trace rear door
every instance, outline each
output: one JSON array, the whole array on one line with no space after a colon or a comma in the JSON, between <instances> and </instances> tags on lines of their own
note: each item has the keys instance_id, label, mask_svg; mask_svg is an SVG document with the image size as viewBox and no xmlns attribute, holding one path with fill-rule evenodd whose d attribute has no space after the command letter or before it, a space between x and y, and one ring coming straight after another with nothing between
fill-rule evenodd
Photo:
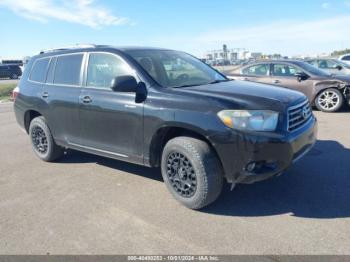
<instances>
[{"instance_id":1,"label":"rear door","mask_svg":"<svg viewBox=\"0 0 350 262\"><path fill-rule=\"evenodd\" d=\"M268 63L259 63L261 64L256 64L246 67L241 70L241 75L238 79L240 80L264 83L266 84L271 82L270 71L270 64Z\"/></svg>"},{"instance_id":2,"label":"rear door","mask_svg":"<svg viewBox=\"0 0 350 262\"><path fill-rule=\"evenodd\" d=\"M119 56L111 53L97 52L90 52L86 67L86 87L84 88L80 97L80 115L82 144L79 146L118 158L123 159L127 159L131 162L141 162L143 149L143 102L136 102L136 93L125 93L112 91L111 84L113 78L124 75L136 75L129 65Z\"/></svg>"},{"instance_id":3,"label":"rear door","mask_svg":"<svg viewBox=\"0 0 350 262\"><path fill-rule=\"evenodd\" d=\"M65 144L70 143L80 143L79 108L79 98L82 88L82 82L83 72L82 68L84 59L84 53L73 53L52 57L47 77L46 83L43 87L42 94L43 98L47 101L49 109L48 110L48 121L52 132L56 140Z\"/></svg>"}]
</instances>

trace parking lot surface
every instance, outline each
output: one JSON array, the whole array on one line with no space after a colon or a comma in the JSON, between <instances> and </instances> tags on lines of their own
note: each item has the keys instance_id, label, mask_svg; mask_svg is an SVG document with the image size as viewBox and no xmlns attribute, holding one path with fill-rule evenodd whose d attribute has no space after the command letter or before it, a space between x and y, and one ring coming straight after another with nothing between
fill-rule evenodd
<instances>
[{"instance_id":1,"label":"parking lot surface","mask_svg":"<svg viewBox=\"0 0 350 262\"><path fill-rule=\"evenodd\" d=\"M319 121L319 140L311 152L280 177L251 185L238 185L232 193L227 185L216 203L200 211L192 211L177 203L167 191L163 184L159 170L151 169L78 152L70 152L58 163L45 163L36 158L32 152L28 137L15 122L11 103L0 104L0 254L7 254L211 254L350 254L350 112L327 114L315 111Z\"/></svg>"}]
</instances>

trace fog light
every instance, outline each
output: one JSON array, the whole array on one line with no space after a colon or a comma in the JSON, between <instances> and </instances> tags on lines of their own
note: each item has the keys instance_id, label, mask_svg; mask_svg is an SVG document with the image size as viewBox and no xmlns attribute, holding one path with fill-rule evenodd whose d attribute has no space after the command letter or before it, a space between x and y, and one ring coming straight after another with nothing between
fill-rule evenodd
<instances>
[{"instance_id":1,"label":"fog light","mask_svg":"<svg viewBox=\"0 0 350 262\"><path fill-rule=\"evenodd\" d=\"M250 163L246 165L246 171L251 172L253 172L256 166L256 163L254 162L250 162Z\"/></svg>"}]
</instances>

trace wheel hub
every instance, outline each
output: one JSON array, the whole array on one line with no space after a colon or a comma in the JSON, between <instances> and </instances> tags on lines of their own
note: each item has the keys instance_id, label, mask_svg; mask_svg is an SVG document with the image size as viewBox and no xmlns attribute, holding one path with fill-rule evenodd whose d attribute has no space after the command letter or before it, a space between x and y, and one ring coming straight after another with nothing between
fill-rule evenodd
<instances>
[{"instance_id":1,"label":"wheel hub","mask_svg":"<svg viewBox=\"0 0 350 262\"><path fill-rule=\"evenodd\" d=\"M195 172L193 167L191 163L187 157L180 153L174 152L169 155L167 161L167 175L170 183L173 188L180 196L185 197L189 197L193 196L196 190L197 186L197 181Z\"/></svg>"},{"instance_id":2,"label":"wheel hub","mask_svg":"<svg viewBox=\"0 0 350 262\"><path fill-rule=\"evenodd\" d=\"M39 153L44 154L47 152L48 148L48 144L46 135L44 131L41 127L37 126L32 129L32 131L31 136L34 147Z\"/></svg>"}]
</instances>

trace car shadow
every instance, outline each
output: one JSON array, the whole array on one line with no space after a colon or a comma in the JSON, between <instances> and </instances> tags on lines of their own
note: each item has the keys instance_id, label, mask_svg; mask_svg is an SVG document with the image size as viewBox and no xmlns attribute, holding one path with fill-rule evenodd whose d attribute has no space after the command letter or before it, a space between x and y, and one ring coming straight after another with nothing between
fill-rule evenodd
<instances>
[{"instance_id":1,"label":"car shadow","mask_svg":"<svg viewBox=\"0 0 350 262\"><path fill-rule=\"evenodd\" d=\"M335 141L329 141L319 140L311 151L302 159L294 165L285 173L279 177L250 185L237 185L236 189L231 192L228 186L225 186L223 192L218 200L213 204L202 210L204 212L220 215L233 216L266 216L282 214L290 214L298 217L317 218L321 219L346 217L350 217L350 149L345 148L339 143Z\"/></svg>"},{"instance_id":2,"label":"car shadow","mask_svg":"<svg viewBox=\"0 0 350 262\"><path fill-rule=\"evenodd\" d=\"M267 216L283 214L290 214L298 217L317 218L321 219L346 217L350 217L350 149L345 148L339 143L335 141L331 141L319 140L314 147L305 157L295 164L286 172L282 175L265 181L249 185L240 184L232 191L230 191L230 186L226 184L221 195L218 200L211 205L199 211L202 212L226 216ZM119 170L158 181L162 181L162 177L158 168L150 168L111 159L71 150L68 154L60 163L93 163L117 170Z\"/></svg>"},{"instance_id":3,"label":"car shadow","mask_svg":"<svg viewBox=\"0 0 350 262\"><path fill-rule=\"evenodd\" d=\"M60 163L67 164L72 163L96 163L96 164L117 170L129 173L158 181L164 182L163 181L159 168L151 168L121 161L104 157L86 153L73 150L68 150L65 157L60 160Z\"/></svg>"}]
</instances>

